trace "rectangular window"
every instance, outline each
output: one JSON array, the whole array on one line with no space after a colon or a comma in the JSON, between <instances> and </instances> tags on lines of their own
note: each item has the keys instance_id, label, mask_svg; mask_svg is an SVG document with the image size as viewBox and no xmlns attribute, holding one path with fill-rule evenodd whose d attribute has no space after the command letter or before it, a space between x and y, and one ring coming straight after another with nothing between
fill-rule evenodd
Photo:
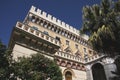
<instances>
[{"instance_id":1,"label":"rectangular window","mask_svg":"<svg viewBox=\"0 0 120 80\"><path fill-rule=\"evenodd\" d=\"M69 45L69 41L67 39L66 41L66 45Z\"/></svg>"},{"instance_id":2,"label":"rectangular window","mask_svg":"<svg viewBox=\"0 0 120 80\"><path fill-rule=\"evenodd\" d=\"M78 45L76 43L75 45L76 49L78 49Z\"/></svg>"},{"instance_id":3,"label":"rectangular window","mask_svg":"<svg viewBox=\"0 0 120 80\"><path fill-rule=\"evenodd\" d=\"M30 27L35 30L38 30L38 28L34 26Z\"/></svg>"},{"instance_id":4,"label":"rectangular window","mask_svg":"<svg viewBox=\"0 0 120 80\"><path fill-rule=\"evenodd\" d=\"M56 40L60 41L60 37L56 36Z\"/></svg>"},{"instance_id":5,"label":"rectangular window","mask_svg":"<svg viewBox=\"0 0 120 80\"><path fill-rule=\"evenodd\" d=\"M85 54L87 52L85 47L84 50Z\"/></svg>"},{"instance_id":6,"label":"rectangular window","mask_svg":"<svg viewBox=\"0 0 120 80\"><path fill-rule=\"evenodd\" d=\"M89 50L89 54L92 54L92 52L93 51Z\"/></svg>"},{"instance_id":7,"label":"rectangular window","mask_svg":"<svg viewBox=\"0 0 120 80\"><path fill-rule=\"evenodd\" d=\"M49 35L47 31L42 32L47 35Z\"/></svg>"}]
</instances>

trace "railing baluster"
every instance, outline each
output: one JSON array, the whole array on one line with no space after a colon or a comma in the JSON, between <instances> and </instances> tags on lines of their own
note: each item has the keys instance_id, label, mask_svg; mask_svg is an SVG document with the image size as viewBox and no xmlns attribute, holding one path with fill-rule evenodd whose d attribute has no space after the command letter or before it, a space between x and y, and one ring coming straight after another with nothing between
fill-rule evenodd
<instances>
[{"instance_id":1,"label":"railing baluster","mask_svg":"<svg viewBox=\"0 0 120 80\"><path fill-rule=\"evenodd\" d=\"M56 45L60 46L60 42L58 41L54 38L48 35L44 34L41 32L39 31L38 33L38 30L33 29L29 26L22 24L24 23L17 22L16 27L18 27L20 29L27 31L27 32L32 34L36 36L44 39Z\"/></svg>"}]
</instances>

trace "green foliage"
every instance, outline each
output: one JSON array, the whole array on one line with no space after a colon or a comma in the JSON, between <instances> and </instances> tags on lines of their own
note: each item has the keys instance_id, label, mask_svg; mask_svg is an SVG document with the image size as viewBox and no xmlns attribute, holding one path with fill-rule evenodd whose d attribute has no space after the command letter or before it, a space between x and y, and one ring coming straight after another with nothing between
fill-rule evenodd
<instances>
[{"instance_id":1,"label":"green foliage","mask_svg":"<svg viewBox=\"0 0 120 80\"><path fill-rule=\"evenodd\" d=\"M81 30L82 33L86 33L90 35L89 41L95 50L101 53L107 54L108 56L113 57L117 55L120 55L120 0L119 0L115 2L114 2L111 0L102 0L101 4L100 5L96 4L92 6L85 6L83 9L83 26ZM113 78L113 80L119 80L120 78L120 58L115 61L115 65L116 64L118 70L116 71L118 72L113 72L113 73L118 75L118 76Z\"/></svg>"},{"instance_id":2,"label":"green foliage","mask_svg":"<svg viewBox=\"0 0 120 80\"><path fill-rule=\"evenodd\" d=\"M11 70L10 61L11 61L10 58L11 58L10 55L11 52L7 50L5 45L0 41L0 80L6 80L10 79Z\"/></svg>"},{"instance_id":3,"label":"green foliage","mask_svg":"<svg viewBox=\"0 0 120 80\"><path fill-rule=\"evenodd\" d=\"M119 0L115 2L114 2L110 0L102 0L102 1L100 5L96 4L92 6L85 6L83 9L83 26L81 30L80 31L80 32L89 34L90 35L89 42L91 42L91 44L96 51L104 53L108 55L112 56L116 55L116 52L119 56L120 54L120 0Z\"/></svg>"},{"instance_id":4,"label":"green foliage","mask_svg":"<svg viewBox=\"0 0 120 80\"><path fill-rule=\"evenodd\" d=\"M62 80L62 75L61 71L59 67L55 62L55 61L52 60L38 53L39 54L34 54L29 57L25 58L27 57L22 57L18 58L18 60L17 61L13 60L11 55L11 51L7 50L6 46L2 44L1 40L0 42L0 80L19 80L17 79L26 80L45 80L49 78L51 80Z\"/></svg>"},{"instance_id":5,"label":"green foliage","mask_svg":"<svg viewBox=\"0 0 120 80\"><path fill-rule=\"evenodd\" d=\"M51 79L49 80L62 80L62 76L61 71L56 63L52 60L38 53L39 54L35 54L31 55L32 56L27 58L23 57L19 58L18 61L17 60L14 64L14 76L17 78L19 78L23 80L45 80L49 78Z\"/></svg>"}]
</instances>

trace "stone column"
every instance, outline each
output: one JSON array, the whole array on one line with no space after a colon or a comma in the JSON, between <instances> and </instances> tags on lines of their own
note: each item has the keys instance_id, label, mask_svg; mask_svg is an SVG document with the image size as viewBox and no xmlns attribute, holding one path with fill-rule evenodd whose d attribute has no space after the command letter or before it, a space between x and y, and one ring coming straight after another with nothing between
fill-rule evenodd
<instances>
[{"instance_id":1,"label":"stone column","mask_svg":"<svg viewBox=\"0 0 120 80\"><path fill-rule=\"evenodd\" d=\"M113 62L115 61L111 58L106 58L104 59L105 63L104 68L107 80L112 80L110 79L116 76L116 75L111 72L115 72L116 70L116 66Z\"/></svg>"},{"instance_id":2,"label":"stone column","mask_svg":"<svg viewBox=\"0 0 120 80\"><path fill-rule=\"evenodd\" d=\"M86 70L87 76L87 80L93 80L92 70L91 69L91 65L86 65Z\"/></svg>"}]
</instances>

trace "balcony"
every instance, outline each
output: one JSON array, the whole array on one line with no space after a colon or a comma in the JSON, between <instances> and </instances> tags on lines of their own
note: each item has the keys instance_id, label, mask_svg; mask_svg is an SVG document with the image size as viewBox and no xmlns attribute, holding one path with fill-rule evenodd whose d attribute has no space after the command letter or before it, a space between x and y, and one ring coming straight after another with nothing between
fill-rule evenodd
<instances>
[{"instance_id":1,"label":"balcony","mask_svg":"<svg viewBox=\"0 0 120 80\"><path fill-rule=\"evenodd\" d=\"M95 55L87 58L86 60L77 56L63 52L59 51L55 53L55 56L59 57L70 60L81 63L85 64L90 63L94 61L98 60L106 56L102 55Z\"/></svg>"},{"instance_id":2,"label":"balcony","mask_svg":"<svg viewBox=\"0 0 120 80\"><path fill-rule=\"evenodd\" d=\"M60 48L60 42L54 38L36 29L31 27L32 26L29 26L19 22L17 22L15 29L19 31L21 31L21 33L26 33L30 35L30 36L34 36L35 37L41 42L46 44L55 48Z\"/></svg>"},{"instance_id":3,"label":"balcony","mask_svg":"<svg viewBox=\"0 0 120 80\"><path fill-rule=\"evenodd\" d=\"M88 57L85 61L85 63L89 63L100 59L106 56L101 54L100 56L100 54L96 54L96 55Z\"/></svg>"},{"instance_id":4,"label":"balcony","mask_svg":"<svg viewBox=\"0 0 120 80\"><path fill-rule=\"evenodd\" d=\"M56 52L55 56L60 57L65 59L70 60L77 62L84 63L84 60L81 58L77 56L70 54L60 51L59 51L57 52Z\"/></svg>"}]
</instances>

